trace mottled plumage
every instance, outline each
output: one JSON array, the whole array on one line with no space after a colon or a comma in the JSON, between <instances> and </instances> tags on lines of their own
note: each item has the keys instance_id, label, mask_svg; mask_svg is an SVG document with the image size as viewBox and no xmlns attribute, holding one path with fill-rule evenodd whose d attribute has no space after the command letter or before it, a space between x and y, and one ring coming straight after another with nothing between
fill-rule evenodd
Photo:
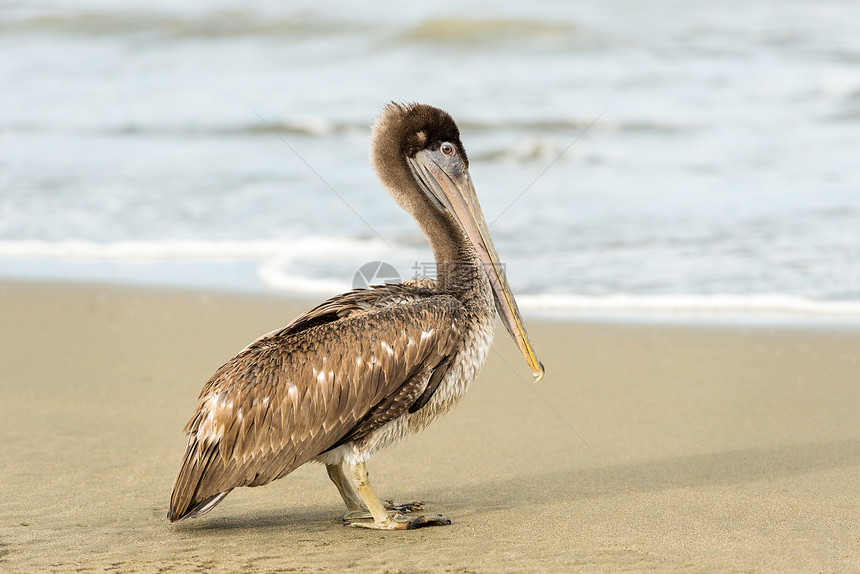
<instances>
[{"instance_id":1,"label":"mottled plumage","mask_svg":"<svg viewBox=\"0 0 860 574\"><path fill-rule=\"evenodd\" d=\"M262 486L313 460L325 463L353 518L372 515L374 528L398 528L447 523L443 518L398 520L390 518L369 488L364 463L374 451L423 428L462 397L484 363L493 337L494 307L508 288L488 236L475 245L473 223L463 223L464 216L486 229L467 173L468 164L454 121L442 111L428 106L389 105L374 128L373 160L382 181L395 199L415 216L431 243L439 272L438 282L426 279L353 291L331 298L282 328L259 338L222 366L202 388L194 415L186 426L188 445L170 500L170 521L206 514L236 486ZM527 339L514 302L509 329ZM448 176L415 174L416 165L421 170L445 169ZM467 210L458 203L457 193L465 194ZM343 472L342 464L350 466L352 479Z\"/></svg>"}]
</instances>

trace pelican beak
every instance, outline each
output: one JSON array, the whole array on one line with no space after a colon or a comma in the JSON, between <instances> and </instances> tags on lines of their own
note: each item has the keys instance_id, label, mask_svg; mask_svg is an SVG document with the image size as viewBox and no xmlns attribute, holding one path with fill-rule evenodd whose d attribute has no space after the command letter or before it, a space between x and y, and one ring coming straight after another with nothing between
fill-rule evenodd
<instances>
[{"instance_id":1,"label":"pelican beak","mask_svg":"<svg viewBox=\"0 0 860 574\"><path fill-rule=\"evenodd\" d=\"M452 212L476 251L489 280L494 295L496 308L507 330L519 347L533 373L535 384L544 377L545 368L536 357L533 345L526 331L515 299L491 238L467 167L456 153L451 157L444 155L440 151L425 149L417 153L414 158L407 159L414 176L437 207Z\"/></svg>"}]
</instances>

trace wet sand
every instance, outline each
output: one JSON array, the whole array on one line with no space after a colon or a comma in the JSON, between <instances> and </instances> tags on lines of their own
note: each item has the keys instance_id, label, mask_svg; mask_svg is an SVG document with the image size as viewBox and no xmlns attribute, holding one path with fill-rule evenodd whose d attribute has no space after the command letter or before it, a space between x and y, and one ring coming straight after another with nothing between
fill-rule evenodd
<instances>
[{"instance_id":1,"label":"wet sand","mask_svg":"<svg viewBox=\"0 0 860 574\"><path fill-rule=\"evenodd\" d=\"M392 534L341 527L342 503L321 466L309 465L266 487L236 490L206 518L170 526L165 517L171 486L185 443L181 432L204 380L253 337L285 324L309 302L254 296L86 285L9 283L0 284L0 439L0 572L191 572L360 572L783 571L860 571L860 327L704 325L597 321L528 322L548 375L535 387L512 342L501 328L486 368L463 404L420 435L375 456L369 466L376 489L385 498L428 501L427 512L449 516L452 526Z\"/></svg>"}]
</instances>

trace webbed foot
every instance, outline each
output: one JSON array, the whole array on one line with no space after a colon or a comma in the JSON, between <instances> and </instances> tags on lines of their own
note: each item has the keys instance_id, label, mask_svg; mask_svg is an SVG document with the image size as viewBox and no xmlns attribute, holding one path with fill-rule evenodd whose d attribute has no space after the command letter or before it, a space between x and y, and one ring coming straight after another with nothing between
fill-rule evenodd
<instances>
[{"instance_id":1,"label":"webbed foot","mask_svg":"<svg viewBox=\"0 0 860 574\"><path fill-rule=\"evenodd\" d=\"M385 503L385 508L391 515L392 511L395 513L408 513L423 509L425 504L423 501L414 501L397 505L393 500L387 500Z\"/></svg>"},{"instance_id":2,"label":"webbed foot","mask_svg":"<svg viewBox=\"0 0 860 574\"><path fill-rule=\"evenodd\" d=\"M423 501L413 501L408 503L398 504L394 503L393 500L387 500L384 506L389 516L394 516L400 514L404 514L423 509L424 505ZM365 508L360 510L354 510L346 514L341 516L341 520L345 522L373 518L372 512Z\"/></svg>"},{"instance_id":3,"label":"webbed foot","mask_svg":"<svg viewBox=\"0 0 860 574\"><path fill-rule=\"evenodd\" d=\"M408 518L398 514L387 517L387 520L380 522L374 520L356 521L345 521L344 526L382 530L405 530L433 526L442 526L451 524L450 520L440 515L424 516L412 517Z\"/></svg>"}]
</instances>

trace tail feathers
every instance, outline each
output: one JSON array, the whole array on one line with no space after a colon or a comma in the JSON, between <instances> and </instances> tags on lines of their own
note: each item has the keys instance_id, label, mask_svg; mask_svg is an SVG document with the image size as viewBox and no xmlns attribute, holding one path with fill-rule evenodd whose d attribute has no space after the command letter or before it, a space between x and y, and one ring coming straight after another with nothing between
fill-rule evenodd
<instances>
[{"instance_id":1,"label":"tail feathers","mask_svg":"<svg viewBox=\"0 0 860 574\"><path fill-rule=\"evenodd\" d=\"M170 522L176 522L191 518L198 518L206 514L216 506L230 493L232 489L213 495L183 511L178 511L171 505L168 514L168 518Z\"/></svg>"},{"instance_id":2,"label":"tail feathers","mask_svg":"<svg viewBox=\"0 0 860 574\"><path fill-rule=\"evenodd\" d=\"M232 489L232 484L218 484L218 478L221 474L218 464L218 450L217 443L202 443L193 439L189 442L182 465L176 479L171 497L168 518L172 523L187 518L194 518L204 515L217 505Z\"/></svg>"}]
</instances>

